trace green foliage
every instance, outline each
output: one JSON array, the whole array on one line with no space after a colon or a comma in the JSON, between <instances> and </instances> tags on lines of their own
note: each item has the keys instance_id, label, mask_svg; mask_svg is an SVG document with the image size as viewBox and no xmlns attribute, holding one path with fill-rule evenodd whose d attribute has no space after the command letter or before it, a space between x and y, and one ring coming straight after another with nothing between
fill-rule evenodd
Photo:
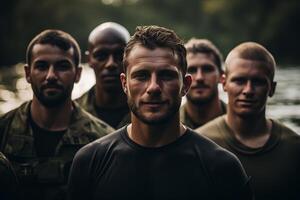
<instances>
[{"instance_id":1,"label":"green foliage","mask_svg":"<svg viewBox=\"0 0 300 200\"><path fill-rule=\"evenodd\" d=\"M83 52L86 48L86 44L89 33L95 26L106 21L115 21L127 27L131 34L134 32L136 26L153 24L167 27L173 29L186 41L191 37L206 38L211 40L220 48L224 55L237 44L241 42L250 40L259 42L266 46L271 52L275 54L276 59L285 64L290 64L299 63L300 59L297 51L299 44L298 36L300 31L298 23L300 16L299 12L300 4L297 0L282 1L278 0L233 0L229 1L225 0L189 0L185 1L181 0L28 0L24 1L18 0L5 0L1 9L1 21L2 29L0 35L1 52L2 57L0 65L13 64L24 60L25 51L28 43L36 34L45 29L52 28L61 29L73 35L78 40Z\"/></svg>"}]
</instances>

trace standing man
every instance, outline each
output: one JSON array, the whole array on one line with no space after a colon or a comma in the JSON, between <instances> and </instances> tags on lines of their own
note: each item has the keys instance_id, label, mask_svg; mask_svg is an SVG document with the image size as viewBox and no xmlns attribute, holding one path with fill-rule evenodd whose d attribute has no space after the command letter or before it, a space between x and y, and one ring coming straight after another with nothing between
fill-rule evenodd
<instances>
[{"instance_id":1,"label":"standing man","mask_svg":"<svg viewBox=\"0 0 300 200\"><path fill-rule=\"evenodd\" d=\"M90 34L88 40L88 45L87 58L89 66L92 67L95 73L96 81L96 85L90 89L90 90L77 100L82 107L92 114L115 128L119 128L130 122L129 108L127 104L126 95L124 94L120 80L120 75L123 71L123 67L122 63L124 48L130 37L129 33L122 25L112 22L106 22L96 27Z\"/></svg>"},{"instance_id":2,"label":"standing man","mask_svg":"<svg viewBox=\"0 0 300 200\"><path fill-rule=\"evenodd\" d=\"M247 42L239 45L230 52L226 59L226 66L223 87L228 95L228 110L227 115L222 116L214 120L197 130L200 133L210 138L218 144L237 155L241 161L247 173L251 178L256 199L261 200L280 200L284 199L295 200L300 198L300 183L299 179L300 175L300 136L276 120L266 118L266 108L267 98L273 96L275 90L276 82L274 82L275 62L273 56L262 46L253 42Z\"/></svg>"},{"instance_id":3,"label":"standing man","mask_svg":"<svg viewBox=\"0 0 300 200\"><path fill-rule=\"evenodd\" d=\"M25 71L27 82L31 84L34 96L32 100L23 104L18 108L0 117L0 148L6 156L11 162L20 182L20 197L26 199L37 199L41 200L60 199L64 199L67 180L71 163L74 156L77 150L84 145L96 139L109 133L113 129L108 125L89 114L78 106L76 103L71 101L71 94L74 83L79 81L81 72L80 62L81 58L80 49L76 41L71 35L59 30L46 30L37 35L30 43L27 49Z\"/></svg>"},{"instance_id":4,"label":"standing man","mask_svg":"<svg viewBox=\"0 0 300 200\"><path fill-rule=\"evenodd\" d=\"M182 97L187 93L191 83L191 76L186 74L186 51L180 38L171 30L162 27L152 26L137 27L135 34L125 48L124 61L125 72L121 74L123 88L128 98L128 102L131 112L131 124L120 129L108 136L94 142L81 149L75 157L72 167L69 182L69 194L71 200L94 199L118 199L122 198L129 199L251 199L248 183L248 179L242 167L236 157L215 144L182 125L179 119L179 109Z\"/></svg>"},{"instance_id":5,"label":"standing man","mask_svg":"<svg viewBox=\"0 0 300 200\"><path fill-rule=\"evenodd\" d=\"M184 124L193 129L195 129L201 126L211 120L217 117L226 113L226 106L224 102L219 99L218 85L220 82L221 77L223 73L222 64L223 61L221 53L211 41L204 39L198 39L192 38L187 42L185 46L187 51L187 72L192 75L192 83L191 87L186 96L186 103L181 107L180 112L180 118L183 123Z\"/></svg>"}]
</instances>

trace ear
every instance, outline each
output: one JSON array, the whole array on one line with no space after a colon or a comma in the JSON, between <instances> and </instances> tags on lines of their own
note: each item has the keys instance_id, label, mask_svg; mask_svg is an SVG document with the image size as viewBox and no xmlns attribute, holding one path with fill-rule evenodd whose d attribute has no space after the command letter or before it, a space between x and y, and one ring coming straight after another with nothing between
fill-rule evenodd
<instances>
[{"instance_id":1,"label":"ear","mask_svg":"<svg viewBox=\"0 0 300 200\"><path fill-rule=\"evenodd\" d=\"M30 67L27 63L26 65L25 63L24 68L26 79L26 81L29 83L31 83L30 71Z\"/></svg>"},{"instance_id":2,"label":"ear","mask_svg":"<svg viewBox=\"0 0 300 200\"><path fill-rule=\"evenodd\" d=\"M226 83L226 78L227 78L225 74L223 73L220 78L220 82L222 85L224 91L227 92Z\"/></svg>"},{"instance_id":3,"label":"ear","mask_svg":"<svg viewBox=\"0 0 300 200\"><path fill-rule=\"evenodd\" d=\"M127 91L128 93L127 89L127 85L126 74L125 73L121 73L120 76L120 78L123 90L126 95L127 95Z\"/></svg>"},{"instance_id":4,"label":"ear","mask_svg":"<svg viewBox=\"0 0 300 200\"><path fill-rule=\"evenodd\" d=\"M88 63L88 66L92 68L94 68L94 67L91 61L91 57L92 55L88 49L87 51L86 49L85 54L86 63Z\"/></svg>"},{"instance_id":5,"label":"ear","mask_svg":"<svg viewBox=\"0 0 300 200\"><path fill-rule=\"evenodd\" d=\"M185 96L188 92L192 83L192 76L190 74L186 74L183 79L183 87L181 93L182 96Z\"/></svg>"},{"instance_id":6,"label":"ear","mask_svg":"<svg viewBox=\"0 0 300 200\"><path fill-rule=\"evenodd\" d=\"M277 82L274 82L274 80L271 84L271 88L269 92L269 97L272 97L274 95L276 88Z\"/></svg>"},{"instance_id":7,"label":"ear","mask_svg":"<svg viewBox=\"0 0 300 200\"><path fill-rule=\"evenodd\" d=\"M82 67L80 64L76 69L75 82L76 83L78 83L80 80L82 71Z\"/></svg>"}]
</instances>

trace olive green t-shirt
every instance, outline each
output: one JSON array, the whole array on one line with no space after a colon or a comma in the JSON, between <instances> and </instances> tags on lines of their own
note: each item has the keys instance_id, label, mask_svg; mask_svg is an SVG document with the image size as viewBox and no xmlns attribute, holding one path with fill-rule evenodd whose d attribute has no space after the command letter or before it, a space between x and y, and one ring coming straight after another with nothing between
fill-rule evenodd
<instances>
[{"instance_id":1,"label":"olive green t-shirt","mask_svg":"<svg viewBox=\"0 0 300 200\"><path fill-rule=\"evenodd\" d=\"M251 177L251 183L257 200L279 200L287 199L292 200L300 199L300 136L276 120L272 120L273 126L272 125L271 135L269 139L263 147L257 148L251 148L244 145L234 138L232 131L227 124L225 120L225 115L223 115L210 122L195 131L209 138L224 148L232 152L239 158L245 169L247 174Z\"/></svg>"}]
</instances>

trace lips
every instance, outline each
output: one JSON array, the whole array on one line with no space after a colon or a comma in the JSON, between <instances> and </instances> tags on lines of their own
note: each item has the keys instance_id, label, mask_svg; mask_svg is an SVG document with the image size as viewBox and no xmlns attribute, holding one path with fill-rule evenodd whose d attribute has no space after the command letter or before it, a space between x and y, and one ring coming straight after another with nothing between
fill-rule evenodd
<instances>
[{"instance_id":1,"label":"lips","mask_svg":"<svg viewBox=\"0 0 300 200\"><path fill-rule=\"evenodd\" d=\"M147 102L142 102L141 104L147 107L152 108L158 108L164 105L165 103L166 105L166 101L145 101Z\"/></svg>"},{"instance_id":2,"label":"lips","mask_svg":"<svg viewBox=\"0 0 300 200\"><path fill-rule=\"evenodd\" d=\"M120 77L119 79L120 75L115 73L105 73L107 74L102 74L102 76L101 76L104 81L115 81L120 79Z\"/></svg>"},{"instance_id":3,"label":"lips","mask_svg":"<svg viewBox=\"0 0 300 200\"><path fill-rule=\"evenodd\" d=\"M257 101L255 100L237 100L237 104L238 103L243 106L251 106L255 104L256 104Z\"/></svg>"}]
</instances>

